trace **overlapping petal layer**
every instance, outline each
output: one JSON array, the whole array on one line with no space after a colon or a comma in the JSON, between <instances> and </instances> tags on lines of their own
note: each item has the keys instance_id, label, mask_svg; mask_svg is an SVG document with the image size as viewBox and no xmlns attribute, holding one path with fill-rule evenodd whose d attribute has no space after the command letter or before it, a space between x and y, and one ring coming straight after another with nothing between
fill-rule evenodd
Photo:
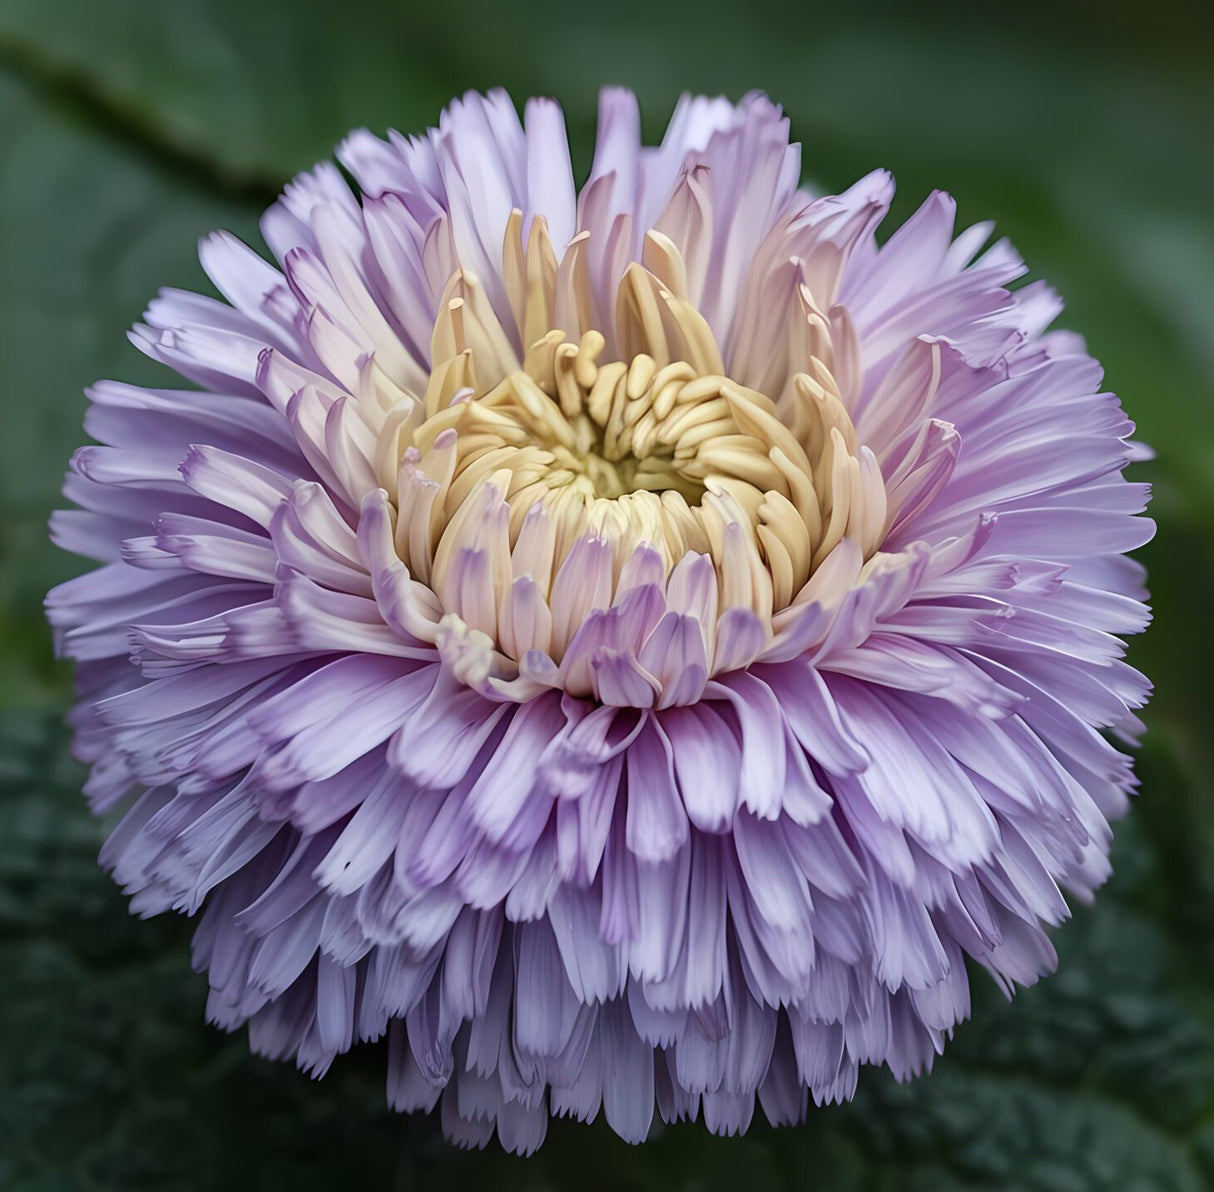
<instances>
[{"instance_id":1,"label":"overlapping petal layer","mask_svg":"<svg viewBox=\"0 0 1214 1192\"><path fill-rule=\"evenodd\" d=\"M852 1092L860 1065L887 1063L900 1078L925 1069L968 1008L967 956L1010 989L1053 967L1047 929L1106 877L1109 830L1135 780L1109 735L1132 740L1148 684L1122 661L1122 638L1146 624L1141 569L1123 555L1149 538L1144 486L1124 481L1132 428L1076 336L1046 331L1060 304L1040 282L1009 291L1024 265L984 224L955 234L952 201L938 193L881 246L875 238L893 183L877 172L837 197L806 195L785 119L766 99L681 101L660 147L642 148L634 98L606 92L590 180L576 191L559 107L533 99L521 121L505 95L466 96L423 138L353 134L338 152L361 196L328 164L296 179L262 221L275 266L223 232L202 242L202 264L227 302L166 290L131 338L201 389L150 390L99 382L65 492L78 509L55 516L56 540L103 565L48 597L61 649L78 663L77 744L95 809L129 808L102 853L139 913L199 912L194 962L210 976L210 1019L317 1074L357 1041L388 1037L389 1101L401 1110L436 1106L455 1141L533 1150L552 1114L603 1115L625 1139L644 1139L652 1120L698 1116L716 1133L744 1130L758 1104L777 1123Z\"/></svg>"}]
</instances>

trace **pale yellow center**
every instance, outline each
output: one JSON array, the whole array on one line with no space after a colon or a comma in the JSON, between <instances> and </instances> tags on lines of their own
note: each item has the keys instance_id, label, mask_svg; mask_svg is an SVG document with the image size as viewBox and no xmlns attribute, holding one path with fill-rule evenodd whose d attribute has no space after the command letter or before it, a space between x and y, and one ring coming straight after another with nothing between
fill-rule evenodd
<instances>
[{"instance_id":1,"label":"pale yellow center","mask_svg":"<svg viewBox=\"0 0 1214 1192\"><path fill-rule=\"evenodd\" d=\"M458 269L448 287L432 337L432 370L424 400L385 427L380 455L397 459L397 551L414 576L440 593L457 552L481 539L490 507L505 501L514 574L526 571L546 594L562 562L579 539L591 534L611 544L617 573L642 543L658 551L668 574L689 551L709 556L716 567L723 594L767 617L790 604L816 568L846 534L858 539L866 556L875 551L887 526L884 493L874 459L862 451L830 370L816 357L784 387L795 403L791 413L767 396L730 380L712 332L689 300L681 257L669 239L650 232L642 262L628 265L616 290L609 345L587 272L584 235L574 240L558 266L542 217L534 219L524 249L521 216L516 212L507 230L503 274L515 325L504 329L479 279ZM527 529L528 513L538 505L547 512L544 532ZM520 360L514 344L527 344Z\"/></svg>"}]
</instances>

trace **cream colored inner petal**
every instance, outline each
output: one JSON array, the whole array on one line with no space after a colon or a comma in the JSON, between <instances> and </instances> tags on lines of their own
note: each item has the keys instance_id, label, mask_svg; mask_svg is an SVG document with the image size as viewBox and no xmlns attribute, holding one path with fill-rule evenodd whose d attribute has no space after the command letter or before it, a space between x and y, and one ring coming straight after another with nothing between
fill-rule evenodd
<instances>
[{"instance_id":1,"label":"cream colored inner petal","mask_svg":"<svg viewBox=\"0 0 1214 1192\"><path fill-rule=\"evenodd\" d=\"M627 266L616 290L609 337L603 334L588 275L585 243L575 240L558 264L543 217L535 217L525 238L522 217L516 210L506 231L502 270L511 313L504 326L480 280L464 269L451 276L432 336L432 369L423 399L384 422L378 455L379 472L395 484L398 553L415 577L458 604L473 553L484 557L500 612L484 609L476 617L504 653L518 657L513 642L534 639L512 627L523 597L515 581L527 577L526 601L550 601L557 572L577 543L593 537L610 547L613 588L640 545L655 550L666 579L688 551L706 555L716 569L721 609L744 603L765 619L794 601L817 567L845 536L858 541L866 558L876 551L887 528L884 485L873 455L860 446L830 369L812 349L821 339L821 325L794 284L770 318L804 325L800 371L772 382L780 402L730 379L709 325L687 299L686 267L676 245L656 231L647 236L642 262ZM618 345L620 359L604 358L608 341ZM559 310L570 329L555 326Z\"/></svg>"}]
</instances>

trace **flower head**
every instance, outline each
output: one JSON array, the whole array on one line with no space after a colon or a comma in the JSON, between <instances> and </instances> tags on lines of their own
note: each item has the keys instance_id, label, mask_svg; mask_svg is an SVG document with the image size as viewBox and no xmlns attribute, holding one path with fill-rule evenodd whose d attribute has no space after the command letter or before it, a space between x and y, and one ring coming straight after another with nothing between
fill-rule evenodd
<instances>
[{"instance_id":1,"label":"flower head","mask_svg":"<svg viewBox=\"0 0 1214 1192\"><path fill-rule=\"evenodd\" d=\"M605 1118L627 1140L644 1139L652 1120L697 1116L717 1133L744 1130L758 1104L777 1123L852 1093L861 1064L886 1063L901 1079L926 1068L968 1008L967 956L1009 989L1053 967L1047 930L1106 876L1109 827L1134 784L1129 761L1099 729L1132 738L1147 682L1123 662L1120 638L1145 625L1141 568L1122 555L1149 538L1144 486L1124 481L1132 428L1079 339L1047 328L1060 304L1040 282L1011 291L1022 261L983 224L955 236L952 200L938 193L881 246L874 237L893 190L880 171L838 196L809 196L781 112L763 97L681 100L660 147L642 148L634 97L606 92L590 179L575 192L560 108L534 99L521 120L503 93L458 100L425 137L352 135L338 151L361 196L328 164L295 179L261 225L277 266L222 232L202 241L201 261L226 301L165 290L132 340L202 390L98 384L65 493L80 508L55 517L57 541L104 564L49 596L61 649L78 662L77 744L95 809L129 808L102 853L139 913L200 912L194 962L210 974L209 1018L317 1074L357 1041L388 1036L388 1098L399 1109L441 1107L444 1130L457 1142L533 1150L553 1113Z\"/></svg>"}]
</instances>

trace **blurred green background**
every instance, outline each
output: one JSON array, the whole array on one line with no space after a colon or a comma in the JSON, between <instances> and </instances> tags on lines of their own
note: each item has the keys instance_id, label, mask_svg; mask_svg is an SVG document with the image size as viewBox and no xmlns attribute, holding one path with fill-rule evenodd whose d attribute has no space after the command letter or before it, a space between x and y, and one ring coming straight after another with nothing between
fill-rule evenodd
<instances>
[{"instance_id":1,"label":"blurred green background","mask_svg":"<svg viewBox=\"0 0 1214 1192\"><path fill-rule=\"evenodd\" d=\"M104 1190L506 1188L1016 1190L1174 1192L1214 1187L1214 833L1210 605L1214 582L1214 88L1209 17L1174 0L1143 6L842 4L704 1L681 9L631 0L582 9L549 0L310 4L285 0L0 0L0 1190ZM81 440L82 386L100 376L157 380L122 334L159 285L204 286L194 255L196 238L220 224L253 239L258 214L289 175L323 157L350 126L421 130L459 90L505 84L514 94L553 93L565 104L579 167L588 165L597 89L609 81L636 88L653 138L682 89L737 95L760 86L786 105L812 182L836 190L879 164L899 177L898 219L938 185L957 196L962 223L990 216L1069 301L1063 324L1083 333L1159 458L1139 471L1154 482L1158 539L1146 550L1158 622L1130 655L1158 684L1141 759L1142 797L1117 837L1116 875L1096 904L1058 932L1061 973L1006 1006L980 977L975 1016L930 1077L905 1087L869 1071L854 1104L816 1111L804 1128L716 1141L696 1126L657 1132L645 1148L626 1148L604 1129L557 1125L534 1160L448 1150L431 1121L394 1116L383 1109L381 1052L363 1047L317 1084L202 1025L204 980L189 971L187 922L136 923L94 861L100 831L87 817L61 725L70 676L51 661L40 597L74 567L45 544L45 526L70 451Z\"/></svg>"}]
</instances>

